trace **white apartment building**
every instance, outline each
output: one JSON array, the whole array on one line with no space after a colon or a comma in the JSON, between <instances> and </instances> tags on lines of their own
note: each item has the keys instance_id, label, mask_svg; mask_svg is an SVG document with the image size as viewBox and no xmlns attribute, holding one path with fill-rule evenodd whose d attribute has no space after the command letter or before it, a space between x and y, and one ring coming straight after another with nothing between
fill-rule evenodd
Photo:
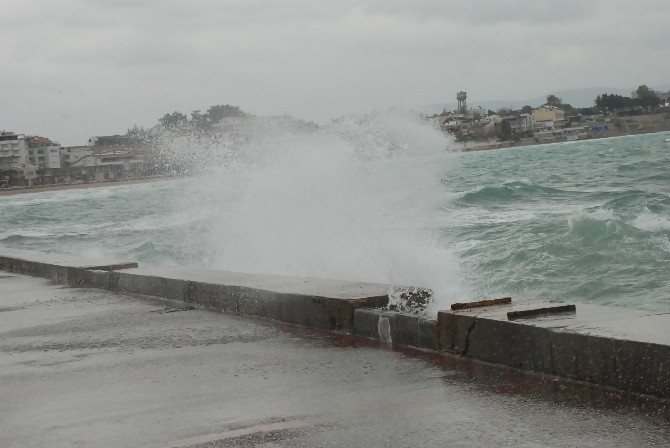
<instances>
[{"instance_id":1,"label":"white apartment building","mask_svg":"<svg viewBox=\"0 0 670 448\"><path fill-rule=\"evenodd\" d=\"M36 170L38 168L28 162L28 154L26 138L23 134L16 134L12 132L2 131L0 134L0 188L15 186L32 186L37 176Z\"/></svg>"},{"instance_id":2,"label":"white apartment building","mask_svg":"<svg viewBox=\"0 0 670 448\"><path fill-rule=\"evenodd\" d=\"M16 134L12 132L2 131L0 134L0 165L8 165L12 163L27 163L28 161L27 145L23 134Z\"/></svg>"},{"instance_id":3,"label":"white apartment building","mask_svg":"<svg viewBox=\"0 0 670 448\"><path fill-rule=\"evenodd\" d=\"M54 142L47 138L36 136L26 137L28 157L28 163L36 166L41 170L48 170L61 168L60 150L61 146L58 142Z\"/></svg>"}]
</instances>

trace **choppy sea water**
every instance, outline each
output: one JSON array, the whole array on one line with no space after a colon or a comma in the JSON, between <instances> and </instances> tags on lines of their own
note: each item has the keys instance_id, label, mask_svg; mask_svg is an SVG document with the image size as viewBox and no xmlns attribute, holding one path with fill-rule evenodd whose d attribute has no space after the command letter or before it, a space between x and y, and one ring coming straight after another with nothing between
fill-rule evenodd
<instances>
[{"instance_id":1,"label":"choppy sea water","mask_svg":"<svg viewBox=\"0 0 670 448\"><path fill-rule=\"evenodd\" d=\"M193 178L139 184L0 197L0 246L99 257L136 260L145 265L193 265L232 270L373 281L428 286L436 291L436 309L458 301L510 295L517 298L549 298L659 310L670 310L670 142L666 133L469 153L418 150L399 157L359 156L369 137L355 142L335 136L254 141L254 149L281 146L281 156L245 156ZM439 146L440 140L420 138L408 131L411 144ZM315 144L329 150L313 152Z\"/></svg>"},{"instance_id":2,"label":"choppy sea water","mask_svg":"<svg viewBox=\"0 0 670 448\"><path fill-rule=\"evenodd\" d=\"M470 282L484 295L498 295L502 292L524 297L553 298L663 310L670 308L670 142L666 142L670 134L662 133L493 151L463 155L463 167L444 181L459 194L445 206L453 209L444 222L444 233L455 245Z\"/></svg>"}]
</instances>

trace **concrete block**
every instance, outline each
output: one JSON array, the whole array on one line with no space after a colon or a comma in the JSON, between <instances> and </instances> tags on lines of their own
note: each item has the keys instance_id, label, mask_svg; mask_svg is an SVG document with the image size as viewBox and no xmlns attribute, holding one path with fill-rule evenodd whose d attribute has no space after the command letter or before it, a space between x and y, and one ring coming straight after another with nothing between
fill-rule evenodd
<instances>
[{"instance_id":1,"label":"concrete block","mask_svg":"<svg viewBox=\"0 0 670 448\"><path fill-rule=\"evenodd\" d=\"M89 270L83 270L83 286L88 287L103 289L109 289L109 271Z\"/></svg>"},{"instance_id":2,"label":"concrete block","mask_svg":"<svg viewBox=\"0 0 670 448\"><path fill-rule=\"evenodd\" d=\"M670 367L670 347L664 345L565 332L555 331L552 338L552 369L549 373L577 380L599 384L617 389L649 394L667 398L670 397L670 376L667 371Z\"/></svg>"},{"instance_id":3,"label":"concrete block","mask_svg":"<svg viewBox=\"0 0 670 448\"><path fill-rule=\"evenodd\" d=\"M24 250L3 248L0 257L0 269L49 279L58 284L67 284L73 286L80 286L82 279L81 270L108 270L137 267L137 262L112 262L90 259L74 256L68 256Z\"/></svg>"},{"instance_id":4,"label":"concrete block","mask_svg":"<svg viewBox=\"0 0 670 448\"><path fill-rule=\"evenodd\" d=\"M74 287L83 287L87 286L86 281L88 271L85 269L70 267L60 268L56 267L56 270L64 273L65 278L63 280L63 284Z\"/></svg>"},{"instance_id":5,"label":"concrete block","mask_svg":"<svg viewBox=\"0 0 670 448\"><path fill-rule=\"evenodd\" d=\"M157 292L149 286L150 281L148 278L124 272L120 272L118 277L117 288L119 292L126 293L131 293L153 295L149 292Z\"/></svg>"},{"instance_id":6,"label":"concrete block","mask_svg":"<svg viewBox=\"0 0 670 448\"><path fill-rule=\"evenodd\" d=\"M591 311L580 314L555 316L519 321L506 321L506 311L481 310L477 312L438 312L438 329L440 350L520 369L550 374L627 391L650 394L666 398L670 397L670 345L622 338L608 335L612 318L621 322L619 326L629 326L631 320L646 319L635 311L612 311L614 317L602 316ZM663 335L652 332L646 336L662 339ZM631 315L627 320L620 317L621 313ZM610 312L608 308L597 308L604 313ZM590 325L592 330L585 330L584 325ZM653 322L659 323L660 319L654 318ZM591 334L596 331L602 334Z\"/></svg>"},{"instance_id":7,"label":"concrete block","mask_svg":"<svg viewBox=\"0 0 670 448\"><path fill-rule=\"evenodd\" d=\"M358 308L354 310L354 321L353 334L357 336L369 338L378 338L378 321L382 311L378 309L362 308Z\"/></svg>"},{"instance_id":8,"label":"concrete block","mask_svg":"<svg viewBox=\"0 0 670 448\"><path fill-rule=\"evenodd\" d=\"M396 316L397 318L398 313L393 311L382 311L377 322L377 338L383 341L387 342L396 343L394 338L397 331Z\"/></svg>"},{"instance_id":9,"label":"concrete block","mask_svg":"<svg viewBox=\"0 0 670 448\"><path fill-rule=\"evenodd\" d=\"M118 272L109 272L107 275L108 282L106 290L107 289L111 291L118 291L119 287L119 283L120 275Z\"/></svg>"},{"instance_id":10,"label":"concrete block","mask_svg":"<svg viewBox=\"0 0 670 448\"><path fill-rule=\"evenodd\" d=\"M271 292L258 289L233 287L232 290L227 289L226 295L238 295L239 310L240 314L275 319L279 319L280 313L280 300L277 294Z\"/></svg>"},{"instance_id":11,"label":"concrete block","mask_svg":"<svg viewBox=\"0 0 670 448\"><path fill-rule=\"evenodd\" d=\"M192 281L186 283L186 288L184 301L200 305L219 310L222 308L222 304L220 300L221 290L221 285L212 284L201 282L196 282Z\"/></svg>"},{"instance_id":12,"label":"concrete block","mask_svg":"<svg viewBox=\"0 0 670 448\"><path fill-rule=\"evenodd\" d=\"M542 328L485 318L464 314L454 313L450 311L440 311L438 315L439 346L441 350L460 355L467 356L490 362L527 370L544 371L551 368L551 355L549 331Z\"/></svg>"},{"instance_id":13,"label":"concrete block","mask_svg":"<svg viewBox=\"0 0 670 448\"><path fill-rule=\"evenodd\" d=\"M354 313L356 308L379 308L385 306L388 302L388 296L372 296L363 298L351 299L327 298L321 298L326 311L329 317L330 327L329 329L349 333L353 333L354 323Z\"/></svg>"},{"instance_id":14,"label":"concrete block","mask_svg":"<svg viewBox=\"0 0 670 448\"><path fill-rule=\"evenodd\" d=\"M469 316L464 316L445 311L439 311L437 320L438 332L438 344L440 350L454 354L463 354L466 345L465 340L465 335L467 335L470 327L474 323Z\"/></svg>"},{"instance_id":15,"label":"concrete block","mask_svg":"<svg viewBox=\"0 0 670 448\"><path fill-rule=\"evenodd\" d=\"M395 318L395 330L393 333L393 342L397 344L415 347L417 347L419 342L419 324L420 316L414 314L398 313Z\"/></svg>"},{"instance_id":16,"label":"concrete block","mask_svg":"<svg viewBox=\"0 0 670 448\"><path fill-rule=\"evenodd\" d=\"M161 277L161 283L159 292L161 296L171 300L187 301L188 296L187 292L188 290L188 282L184 280L174 279Z\"/></svg>"},{"instance_id":17,"label":"concrete block","mask_svg":"<svg viewBox=\"0 0 670 448\"><path fill-rule=\"evenodd\" d=\"M417 347L432 350L438 350L437 325L437 320L429 318L419 318L418 323L418 336Z\"/></svg>"},{"instance_id":18,"label":"concrete block","mask_svg":"<svg viewBox=\"0 0 670 448\"><path fill-rule=\"evenodd\" d=\"M338 323L335 317L329 313L327 303L328 300L320 297L312 297L289 294L284 294L277 297L279 305L279 315L273 318L286 322L294 323L324 330L332 330L338 328Z\"/></svg>"},{"instance_id":19,"label":"concrete block","mask_svg":"<svg viewBox=\"0 0 670 448\"><path fill-rule=\"evenodd\" d=\"M138 268L119 272L118 289L142 294L153 295L189 302L225 311L274 319L329 330L352 332L354 324L354 309L361 307L377 308L387 305L389 285L353 282L342 282L334 280L251 274L222 271L213 271L191 268ZM142 276L145 280L133 279L127 275ZM164 280L162 286L155 283L157 278Z\"/></svg>"},{"instance_id":20,"label":"concrete block","mask_svg":"<svg viewBox=\"0 0 670 448\"><path fill-rule=\"evenodd\" d=\"M139 294L150 295L160 297L164 297L164 292L162 288L162 280L160 277L144 276L134 276L133 284L135 288L134 292Z\"/></svg>"}]
</instances>

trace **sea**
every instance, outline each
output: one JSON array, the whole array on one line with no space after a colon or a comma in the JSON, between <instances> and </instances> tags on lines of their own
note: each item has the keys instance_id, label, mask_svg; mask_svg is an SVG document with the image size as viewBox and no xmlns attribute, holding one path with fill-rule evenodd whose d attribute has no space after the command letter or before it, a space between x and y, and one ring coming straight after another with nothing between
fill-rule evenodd
<instances>
[{"instance_id":1,"label":"sea","mask_svg":"<svg viewBox=\"0 0 670 448\"><path fill-rule=\"evenodd\" d=\"M289 128L265 128L245 138L225 141L166 136L163 157L172 162L189 160L189 176L138 184L0 196L0 253L3 247L139 262L142 266L193 266L237 271L340 279L432 288L434 295L430 313L456 302L511 296L515 299L552 299L670 312L670 132L473 152L459 152L460 146L427 123L400 113L378 114L343 118L309 132Z\"/></svg>"}]
</instances>

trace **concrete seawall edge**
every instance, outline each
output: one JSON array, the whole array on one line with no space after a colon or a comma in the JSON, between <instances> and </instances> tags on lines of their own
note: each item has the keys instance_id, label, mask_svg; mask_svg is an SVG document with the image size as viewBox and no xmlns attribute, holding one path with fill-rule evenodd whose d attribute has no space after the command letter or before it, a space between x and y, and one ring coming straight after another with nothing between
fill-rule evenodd
<instances>
[{"instance_id":1,"label":"concrete seawall edge","mask_svg":"<svg viewBox=\"0 0 670 448\"><path fill-rule=\"evenodd\" d=\"M52 254L4 249L0 256L0 270L45 278L55 283L75 287L91 287L123 293L133 293L186 303L201 308L271 319L328 331L344 332L389 343L461 356L518 369L583 381L628 392L647 394L670 399L670 343L663 337L655 338L653 330L665 328L670 324L669 314L578 304L576 313L551 317L544 316L516 321L507 320L507 313L539 306L537 302L497 305L462 311L440 311L436 320L419 315L383 310L388 303L388 286L324 280L298 279L233 273L242 280L229 282L210 276L213 280L189 279L189 272L164 276L138 269L135 262L100 262L82 259L63 259ZM635 325L644 326L646 333L630 331ZM306 290L301 284L311 282ZM346 294L337 291L339 285Z\"/></svg>"}]
</instances>

